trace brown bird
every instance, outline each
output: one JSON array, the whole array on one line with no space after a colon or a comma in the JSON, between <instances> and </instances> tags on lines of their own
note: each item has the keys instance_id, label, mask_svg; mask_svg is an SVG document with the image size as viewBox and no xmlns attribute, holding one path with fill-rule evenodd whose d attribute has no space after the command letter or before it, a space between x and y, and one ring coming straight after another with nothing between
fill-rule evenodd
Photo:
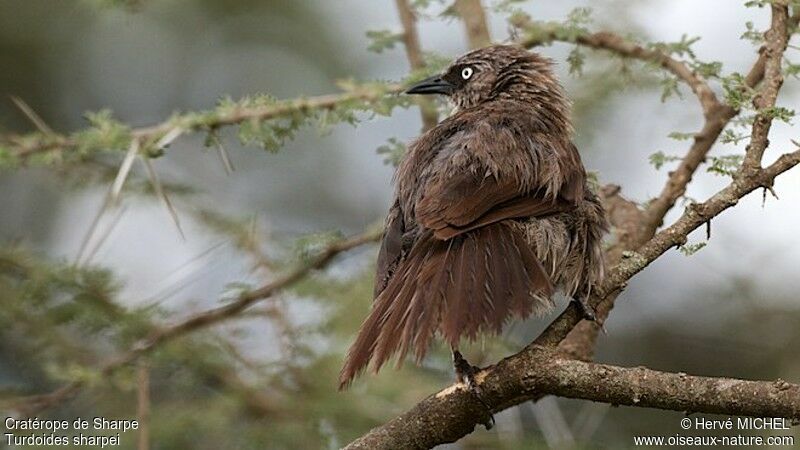
<instances>
[{"instance_id":1,"label":"brown bird","mask_svg":"<svg viewBox=\"0 0 800 450\"><path fill-rule=\"evenodd\" d=\"M607 229L604 211L596 195L588 188L585 170L577 150L571 140L572 128L569 116L569 102L554 74L551 60L516 46L496 45L473 51L457 59L443 74L428 78L408 89L408 94L441 94L449 97L456 108L453 114L413 142L397 171L395 199L389 212L377 266L374 304L347 356L339 378L341 390L369 365L376 372L393 355L398 354L398 367L410 350L419 364L437 331L452 348L458 377L472 387L471 374L476 368L468 364L457 350L462 337L473 341L480 333L499 333L510 318L547 313L553 306L552 296L557 288L583 306L587 319L594 316L583 301L603 276L602 236Z\"/></svg>"}]
</instances>

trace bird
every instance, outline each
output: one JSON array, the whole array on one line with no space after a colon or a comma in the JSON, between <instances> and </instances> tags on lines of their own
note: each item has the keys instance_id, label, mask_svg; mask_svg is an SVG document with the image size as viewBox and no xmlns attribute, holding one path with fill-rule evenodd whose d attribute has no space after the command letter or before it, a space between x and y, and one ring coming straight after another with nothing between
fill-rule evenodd
<instances>
[{"instance_id":1,"label":"bird","mask_svg":"<svg viewBox=\"0 0 800 450\"><path fill-rule=\"evenodd\" d=\"M586 171L572 137L569 100L554 73L553 60L515 45L493 45L460 55L444 72L425 79L407 89L406 94L444 95L454 107L451 115L413 141L394 175L394 197L386 221L377 261L373 304L346 356L339 378L339 390L346 389L367 366L376 373L394 354L400 366L411 351L419 364L437 334L451 347L457 379L473 388L476 368L467 362L458 350L461 340L475 340L480 334L500 334L508 320L546 314L554 308L553 294L558 290L580 305L586 319L593 320L594 314L586 301L593 287L602 281L604 272L602 244L608 225L602 204L588 183Z\"/></svg>"}]
</instances>

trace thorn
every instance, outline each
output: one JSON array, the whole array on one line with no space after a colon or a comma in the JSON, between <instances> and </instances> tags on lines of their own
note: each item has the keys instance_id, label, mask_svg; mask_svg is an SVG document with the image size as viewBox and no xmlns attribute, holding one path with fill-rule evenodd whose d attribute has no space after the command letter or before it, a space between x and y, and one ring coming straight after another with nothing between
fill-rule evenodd
<instances>
[{"instance_id":1,"label":"thorn","mask_svg":"<svg viewBox=\"0 0 800 450\"><path fill-rule=\"evenodd\" d=\"M183 230L181 226L179 218L175 209L168 197L149 158L143 155L142 155L141 159L145 167L156 194L162 201L167 209L183 241L187 241Z\"/></svg>"},{"instance_id":2,"label":"thorn","mask_svg":"<svg viewBox=\"0 0 800 450\"><path fill-rule=\"evenodd\" d=\"M127 212L128 206L126 205L121 208L113 219L112 223L109 225L103 234L98 240L91 251L85 257L81 264L85 265L89 264L112 233L120 222L123 215Z\"/></svg>"},{"instance_id":3,"label":"thorn","mask_svg":"<svg viewBox=\"0 0 800 450\"><path fill-rule=\"evenodd\" d=\"M138 153L140 148L140 143L138 139L132 139L129 149L122 163L109 193L109 204L116 204L123 186L130 172L135 157Z\"/></svg>"},{"instance_id":4,"label":"thorn","mask_svg":"<svg viewBox=\"0 0 800 450\"><path fill-rule=\"evenodd\" d=\"M76 267L80 267L83 256L87 249L92 237L96 231L101 219L109 204L109 195L107 194L103 202L103 205L99 208L82 240L77 254L73 263Z\"/></svg>"},{"instance_id":5,"label":"thorn","mask_svg":"<svg viewBox=\"0 0 800 450\"><path fill-rule=\"evenodd\" d=\"M209 132L209 136L215 145L218 154L220 158L224 168L227 175L230 175L235 169L232 164L228 153L222 142L216 132L216 131Z\"/></svg>"},{"instance_id":6,"label":"thorn","mask_svg":"<svg viewBox=\"0 0 800 450\"><path fill-rule=\"evenodd\" d=\"M773 187L771 186L766 186L765 189L777 200L779 200L779 198L776 193Z\"/></svg>"},{"instance_id":7,"label":"thorn","mask_svg":"<svg viewBox=\"0 0 800 450\"><path fill-rule=\"evenodd\" d=\"M706 223L706 240L710 240L711 236L711 219L709 219Z\"/></svg>"},{"instance_id":8,"label":"thorn","mask_svg":"<svg viewBox=\"0 0 800 450\"><path fill-rule=\"evenodd\" d=\"M34 110L22 99L16 96L11 96L10 99L15 105L34 125L41 133L49 135L55 134L54 132Z\"/></svg>"},{"instance_id":9,"label":"thorn","mask_svg":"<svg viewBox=\"0 0 800 450\"><path fill-rule=\"evenodd\" d=\"M793 139L790 139L790 140L795 146L800 147L800 142L797 141Z\"/></svg>"},{"instance_id":10,"label":"thorn","mask_svg":"<svg viewBox=\"0 0 800 450\"><path fill-rule=\"evenodd\" d=\"M765 206L767 194L768 191L776 200L779 200L779 198L771 185L762 185L762 208L766 207Z\"/></svg>"},{"instance_id":11,"label":"thorn","mask_svg":"<svg viewBox=\"0 0 800 450\"><path fill-rule=\"evenodd\" d=\"M159 140L154 146L158 149L162 149L168 146L184 132L180 127L173 128L163 136Z\"/></svg>"},{"instance_id":12,"label":"thorn","mask_svg":"<svg viewBox=\"0 0 800 450\"><path fill-rule=\"evenodd\" d=\"M122 188L130 172L134 160L140 149L140 141L134 137L131 141L128 151L125 156L114 180L100 208L93 219L87 232L82 240L79 250L74 262L75 266L80 266L85 253L97 230L102 217L109 208L117 205Z\"/></svg>"}]
</instances>

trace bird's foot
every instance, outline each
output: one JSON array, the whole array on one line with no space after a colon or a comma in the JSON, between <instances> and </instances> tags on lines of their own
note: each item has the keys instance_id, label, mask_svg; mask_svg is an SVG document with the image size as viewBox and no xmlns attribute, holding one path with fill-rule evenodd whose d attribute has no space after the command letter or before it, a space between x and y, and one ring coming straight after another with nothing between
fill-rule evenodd
<instances>
[{"instance_id":1,"label":"bird's foot","mask_svg":"<svg viewBox=\"0 0 800 450\"><path fill-rule=\"evenodd\" d=\"M577 295L572 298L572 302L576 303L576 304L583 319L593 322L598 325L604 334L607 334L604 324L598 321L596 313L593 307L587 301L586 297Z\"/></svg>"},{"instance_id":2,"label":"bird's foot","mask_svg":"<svg viewBox=\"0 0 800 450\"><path fill-rule=\"evenodd\" d=\"M458 382L464 384L469 392L476 398L485 409L488 417L483 424L488 431L492 428L496 422L489 406L481 397L482 391L475 379L475 375L481 368L471 365L462 355L458 350L453 350L453 362L456 375Z\"/></svg>"},{"instance_id":3,"label":"bird's foot","mask_svg":"<svg viewBox=\"0 0 800 450\"><path fill-rule=\"evenodd\" d=\"M572 301L578 306L580 314L581 314L583 319L594 322L597 322L597 318L594 310L588 302L584 296L577 296L572 297Z\"/></svg>"}]
</instances>

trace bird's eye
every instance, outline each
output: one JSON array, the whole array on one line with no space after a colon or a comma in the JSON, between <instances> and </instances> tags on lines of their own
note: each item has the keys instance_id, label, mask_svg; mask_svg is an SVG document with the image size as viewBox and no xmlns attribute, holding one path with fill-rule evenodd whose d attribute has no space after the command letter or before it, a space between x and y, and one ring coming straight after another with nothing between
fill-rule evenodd
<instances>
[{"instance_id":1,"label":"bird's eye","mask_svg":"<svg viewBox=\"0 0 800 450\"><path fill-rule=\"evenodd\" d=\"M473 74L474 70L470 67L466 67L462 69L461 74L461 75L464 80L468 80Z\"/></svg>"}]
</instances>

